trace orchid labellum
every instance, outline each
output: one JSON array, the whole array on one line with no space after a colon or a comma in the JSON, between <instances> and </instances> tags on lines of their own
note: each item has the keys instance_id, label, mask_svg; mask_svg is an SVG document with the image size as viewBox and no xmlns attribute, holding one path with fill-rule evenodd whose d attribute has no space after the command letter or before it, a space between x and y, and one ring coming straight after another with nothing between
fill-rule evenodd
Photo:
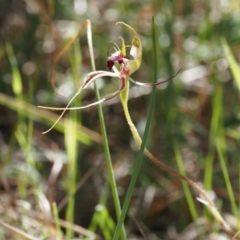
<instances>
[{"instance_id":1,"label":"orchid labellum","mask_svg":"<svg viewBox=\"0 0 240 240\"><path fill-rule=\"evenodd\" d=\"M168 81L176 76L176 75L164 81L156 83L144 83L135 81L129 77L134 72L140 67L142 58L142 45L139 36L133 28L127 24L123 22L117 22L116 25L121 24L128 28L128 29L133 35L133 39L131 45L130 54L132 58L128 57L126 51L126 47L123 37L122 40L122 45L121 50L116 43L114 48L115 52L109 57L108 55L107 64L109 71L94 71L90 73L85 77L83 85L79 88L77 92L71 99L65 108L56 108L52 107L38 106L41 108L55 110L63 110L62 114L59 117L50 129L43 133L49 132L53 128L63 115L66 110L71 110L82 109L90 107L99 104L112 98L116 96L125 89L128 84L128 80L138 85L150 87L158 85ZM98 79L103 77L114 77L119 79L119 89L110 95L100 100L85 106L77 107L69 107L75 98L80 94L82 90L86 88L93 82ZM115 67L115 64L120 64L119 68Z\"/></svg>"}]
</instances>

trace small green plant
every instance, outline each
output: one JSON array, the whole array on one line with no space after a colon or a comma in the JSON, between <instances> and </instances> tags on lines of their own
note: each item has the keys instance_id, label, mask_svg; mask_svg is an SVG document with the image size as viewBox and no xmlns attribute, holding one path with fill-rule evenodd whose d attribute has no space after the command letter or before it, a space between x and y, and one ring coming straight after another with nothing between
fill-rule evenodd
<instances>
[{"instance_id":1,"label":"small green plant","mask_svg":"<svg viewBox=\"0 0 240 240\"><path fill-rule=\"evenodd\" d=\"M84 80L84 84L79 88L74 96L70 100L65 108L61 108L38 106L41 108L53 110L59 110L63 111L53 125L47 131L43 132L46 133L52 130L67 110L77 110L87 108L95 105L99 105L104 102L118 95L120 95L121 102L126 119L132 133L134 139L137 145L144 154L158 167L184 181L194 189L199 195L198 200L204 204L205 204L216 220L229 235L236 238L235 234L231 227L227 224L223 218L217 210L215 205L209 196L203 189L190 179L165 164L150 153L148 149L145 148L145 142L141 138L135 126L132 121L128 108L128 103L129 83L130 81L138 85L145 87L154 87L175 77L178 73L174 76L162 82L152 83L144 83L135 81L129 76L140 67L142 58L142 46L140 38L136 31L129 25L123 22L118 22L115 24L125 26L133 35L133 39L131 44L129 54L127 54L127 46L123 38L121 38L122 44L121 48L114 42L114 48L115 52L110 56L108 56L107 65L110 71L96 71L93 61L93 56L91 34L90 22L86 21L82 26L77 37L79 36L84 26L88 25L88 38L90 50L90 54L92 59L93 72L89 73ZM85 106L75 107L70 107L74 100L83 90L100 77L113 77L119 79L119 89L115 92L105 98L99 99L99 95L97 91L98 100L95 102ZM117 210L118 224L114 234L113 239L117 240L122 230L122 238L126 239L123 227L123 223L128 207L134 186L141 163L141 158L137 161L138 168L134 174L132 181L131 181L128 193L126 197L122 212L120 211L119 202L115 191L114 195L118 204L114 204ZM156 73L157 64L156 53L156 48L154 47L155 39L154 20L152 24L153 45L155 52L155 64L154 68ZM114 191L115 182L113 178L113 170L111 169L111 165L108 161L110 165L109 175L112 182L112 191ZM54 63L54 66L67 49L73 44L74 39L59 55ZM182 162L176 146L176 156L178 156L180 160L179 165ZM193 209L193 214L196 219L196 214ZM147 135L144 134L145 140ZM132 59L128 56L131 55ZM118 64L117 67L114 65Z\"/></svg>"}]
</instances>

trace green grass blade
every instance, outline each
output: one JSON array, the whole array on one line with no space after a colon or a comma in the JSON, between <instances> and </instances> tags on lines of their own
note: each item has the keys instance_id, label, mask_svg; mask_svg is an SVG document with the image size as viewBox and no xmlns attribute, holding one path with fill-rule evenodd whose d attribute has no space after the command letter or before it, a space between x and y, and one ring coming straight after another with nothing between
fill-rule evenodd
<instances>
[{"instance_id":1,"label":"green grass blade","mask_svg":"<svg viewBox=\"0 0 240 240\"><path fill-rule=\"evenodd\" d=\"M34 165L34 161L32 156L31 151L33 147L32 144L33 132L34 128L34 124L32 115L29 115L28 118L27 130L26 143L26 161L29 165L30 164ZM34 95L33 84L33 79L29 79L29 89L28 98L29 102L33 102L32 101Z\"/></svg>"},{"instance_id":2,"label":"green grass blade","mask_svg":"<svg viewBox=\"0 0 240 240\"><path fill-rule=\"evenodd\" d=\"M237 220L238 218L239 220L239 216L238 209L236 203L232 186L231 181L229 176L228 171L226 160L226 158L224 155L224 154L226 147L225 141L223 137L223 135L220 139L220 137L215 140L216 142L216 146L219 159L225 182L227 189L228 195L230 200L232 211ZM238 223L239 225L239 221L238 219Z\"/></svg>"},{"instance_id":3,"label":"green grass blade","mask_svg":"<svg viewBox=\"0 0 240 240\"><path fill-rule=\"evenodd\" d=\"M239 218L235 199L228 171L227 169L225 153L227 148L225 141L223 125L222 118L223 120L223 105L222 101L223 97L223 89L221 84L217 81L215 81L215 88L213 102L213 112L211 122L210 134L209 139L209 149L210 147L209 153L210 159L206 158L205 173L204 184L207 189L211 189L212 180L213 172L213 162L215 146L212 145L215 143L218 156L220 161L220 165L223 173L225 182L233 213L237 219ZM237 83L237 79L240 75L238 77L237 71L239 71L237 65L225 40L221 40L230 65L232 64L231 70L235 72L233 74Z\"/></svg>"},{"instance_id":4,"label":"green grass blade","mask_svg":"<svg viewBox=\"0 0 240 240\"><path fill-rule=\"evenodd\" d=\"M222 46L228 61L230 68L239 91L240 91L240 71L239 66L236 60L233 55L231 50L225 38L222 38L221 40ZM218 152L221 164L221 165L225 179L230 200L232 208L233 211L236 218L237 220L238 218L238 228L240 225L240 218L239 214L237 215L236 209L237 207L236 206L235 199L232 192L232 187L228 179L229 177L227 170L225 168L225 162L223 156L221 155L220 146L218 146ZM231 137L236 139L240 139L239 133L236 131L231 129L227 129L226 133ZM239 175L239 189L240 187L240 173Z\"/></svg>"},{"instance_id":5,"label":"green grass blade","mask_svg":"<svg viewBox=\"0 0 240 240\"><path fill-rule=\"evenodd\" d=\"M183 190L188 204L191 215L194 221L196 221L198 219L198 215L197 211L192 195L190 191L189 185L184 181L182 181ZM177 143L174 144L174 149L175 155L179 170L180 174L182 174L184 176L186 175L184 167L183 159L182 158L179 147Z\"/></svg>"},{"instance_id":6,"label":"green grass blade","mask_svg":"<svg viewBox=\"0 0 240 240\"><path fill-rule=\"evenodd\" d=\"M66 188L69 195L70 196L66 212L66 220L71 223L74 223L75 203L75 195L74 193L76 188L77 182L77 174L79 174L77 162L78 152L77 132L78 130L77 123L80 123L80 117L81 111L71 111L69 115L68 119L65 120L65 135L64 133L65 140L65 144L67 152L68 159L67 170L67 176ZM81 52L79 44L74 43L72 47L72 51L69 52L68 56L70 63L70 68L72 75L72 77L75 83L75 88L78 89L78 81L81 77L79 73L79 67L82 63ZM74 234L73 229L67 228L66 233L67 239L72 239ZM79 96L74 103L74 106L81 106L81 99Z\"/></svg>"},{"instance_id":7,"label":"green grass blade","mask_svg":"<svg viewBox=\"0 0 240 240\"><path fill-rule=\"evenodd\" d=\"M223 49L225 53L227 59L229 63L230 68L232 72L233 76L238 88L240 91L240 70L238 64L235 59L225 38L222 38L221 41Z\"/></svg>"},{"instance_id":8,"label":"green grass blade","mask_svg":"<svg viewBox=\"0 0 240 240\"><path fill-rule=\"evenodd\" d=\"M98 204L95 208L95 212L94 213L90 224L88 229L93 232L96 232L99 225L102 224L99 222L104 220L102 219L100 219L99 216L99 210L100 209L106 206L109 193L109 182L105 182L105 185L102 190L101 193L100 199ZM100 207L98 206L102 206L103 207L98 208Z\"/></svg>"},{"instance_id":9,"label":"green grass blade","mask_svg":"<svg viewBox=\"0 0 240 240\"><path fill-rule=\"evenodd\" d=\"M237 130L232 129L230 128L226 128L225 131L226 135L234 139L239 140L240 140L240 132Z\"/></svg>"},{"instance_id":10,"label":"green grass blade","mask_svg":"<svg viewBox=\"0 0 240 240\"><path fill-rule=\"evenodd\" d=\"M68 203L67 207L66 216L66 220L71 223L75 222L74 221L74 216L75 196L71 194L73 193L76 187L77 162L77 141L76 137L77 129L77 124L76 120L77 120L75 116L77 112L73 111L70 115L71 120L70 121L64 120L66 121L65 128L65 144L67 152L68 159L67 172L68 179L67 180L67 190L68 192L71 196ZM67 239L71 239L73 236L73 230L69 227L66 232Z\"/></svg>"},{"instance_id":11,"label":"green grass blade","mask_svg":"<svg viewBox=\"0 0 240 240\"><path fill-rule=\"evenodd\" d=\"M213 111L211 121L209 139L209 149L205 162L204 181L204 185L206 189L206 190L210 190L212 188L213 168L214 154L215 152L214 139L218 132L219 124L219 119L221 118L222 112L222 105L223 91L221 86L216 79L215 85L212 106Z\"/></svg>"},{"instance_id":12,"label":"green grass blade","mask_svg":"<svg viewBox=\"0 0 240 240\"><path fill-rule=\"evenodd\" d=\"M7 94L0 93L0 104L1 104L17 112L20 111L23 116L28 117L30 114L32 119L36 121L45 123L46 125L50 126L54 123L58 116L55 114L46 110L42 109L40 109L26 102L6 95ZM101 143L101 139L100 135L96 133L91 130L79 125L78 124L78 129L80 129L77 134L77 139L81 142L87 145L91 145L92 141L97 141L95 142ZM64 119L61 119L55 127L55 129L63 133L64 131Z\"/></svg>"},{"instance_id":13,"label":"green grass blade","mask_svg":"<svg viewBox=\"0 0 240 240\"><path fill-rule=\"evenodd\" d=\"M12 85L14 94L20 98L22 98L22 82L20 73L18 67L17 61L11 44L7 42L6 44L6 48L9 60L11 65L12 71Z\"/></svg>"},{"instance_id":14,"label":"green grass blade","mask_svg":"<svg viewBox=\"0 0 240 240\"><path fill-rule=\"evenodd\" d=\"M58 239L62 239L63 237L62 238L62 234L59 218L57 206L55 202L52 203L52 204L54 219L56 227L57 237Z\"/></svg>"},{"instance_id":15,"label":"green grass blade","mask_svg":"<svg viewBox=\"0 0 240 240\"><path fill-rule=\"evenodd\" d=\"M123 207L122 212L115 231L113 238L113 240L117 240L119 238L120 230L122 227L124 222L125 216L126 216L130 201L134 188L138 175L142 162L144 153L144 149L146 144L148 134L150 127L151 120L154 107L156 92L156 87L153 87L153 89L151 95L150 104L149 108L147 121L144 133L143 138L142 144L139 152L137 160L131 180L130 184L128 188L127 194L125 198ZM157 71L158 67L157 58L156 39L155 32L155 26L154 19L153 17L152 24L152 40L153 48L154 68L153 67L154 75L154 79L153 83L157 81Z\"/></svg>"},{"instance_id":16,"label":"green grass blade","mask_svg":"<svg viewBox=\"0 0 240 240\"><path fill-rule=\"evenodd\" d=\"M104 205L100 203L95 208L95 212L93 216L91 224L88 230L92 232L96 232L98 228L99 229L100 229L105 240L106 239L111 239L115 228L115 224L111 216L108 211L108 210Z\"/></svg>"}]
</instances>

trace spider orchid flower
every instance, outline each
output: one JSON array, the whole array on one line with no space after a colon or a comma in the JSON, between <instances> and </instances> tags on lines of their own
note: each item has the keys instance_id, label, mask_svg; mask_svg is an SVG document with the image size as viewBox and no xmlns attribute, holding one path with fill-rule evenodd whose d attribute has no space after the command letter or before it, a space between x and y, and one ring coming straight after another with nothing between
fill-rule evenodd
<instances>
[{"instance_id":1,"label":"spider orchid flower","mask_svg":"<svg viewBox=\"0 0 240 240\"><path fill-rule=\"evenodd\" d=\"M110 71L94 71L90 73L85 77L83 85L80 87L76 93L70 100L65 108L56 108L52 107L38 106L41 108L55 110L63 110L62 114L58 118L50 129L43 133L47 133L54 127L64 114L66 110L74 110L87 108L104 102L116 96L125 89L129 80L137 85L149 87L155 86L168 81L176 76L178 73L172 77L168 79L158 83L144 83L135 81L129 77L133 72L137 71L141 64L142 56L142 46L141 41L139 36L133 28L127 24L123 22L117 22L116 25L121 24L128 28L129 31L133 34L133 38L130 51L131 59L126 55L126 47L123 37L122 40L122 45L121 50L116 43L114 47L115 51L112 55L107 57L107 66ZM80 94L83 89L85 89L93 82L97 79L103 77L113 77L119 79L119 89L110 95L100 100L90 104L84 106L78 107L69 107L75 98ZM118 69L114 64L119 64L120 66Z\"/></svg>"}]
</instances>

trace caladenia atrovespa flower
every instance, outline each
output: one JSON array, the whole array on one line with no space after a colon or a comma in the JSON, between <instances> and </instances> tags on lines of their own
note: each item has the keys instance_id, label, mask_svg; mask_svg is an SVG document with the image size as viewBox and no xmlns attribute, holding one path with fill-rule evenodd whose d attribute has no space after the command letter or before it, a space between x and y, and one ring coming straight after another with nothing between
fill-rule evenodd
<instances>
[{"instance_id":1,"label":"caladenia atrovespa flower","mask_svg":"<svg viewBox=\"0 0 240 240\"><path fill-rule=\"evenodd\" d=\"M83 85L80 87L76 93L71 99L65 108L56 108L52 107L38 106L41 108L55 110L64 110L61 114L50 129L44 132L45 133L49 132L57 123L64 114L66 110L71 110L82 109L90 107L99 104L112 98L119 94L123 108L125 116L135 141L139 148L141 148L142 140L136 128L131 119L130 114L128 110L128 101L129 81L141 86L150 87L158 85L168 81L176 76L180 70L172 77L163 81L156 83L145 83L134 81L130 76L133 72L137 71L141 64L142 56L142 45L139 37L135 30L130 26L123 22L117 22L117 25L121 24L128 28L129 31L133 34L133 38L129 55L127 55L125 42L122 37L122 45L121 50L115 43L114 46L115 52L110 56L108 56L107 62L107 66L110 71L94 71L90 73L85 77ZM86 88L93 82L97 79L103 77L111 77L119 79L119 89L115 92L108 96L100 100L88 105L79 107L69 107L75 98L80 94L82 90ZM212 213L216 220L220 223L222 227L229 235L233 236L233 232L231 228L224 220L220 214L217 210L214 203L203 189L190 179L170 167L166 165L154 156L144 147L144 153L155 165L164 170L174 175L179 179L186 181L200 196L199 200L207 206ZM119 64L118 68L114 65Z\"/></svg>"},{"instance_id":2,"label":"caladenia atrovespa flower","mask_svg":"<svg viewBox=\"0 0 240 240\"><path fill-rule=\"evenodd\" d=\"M121 50L114 42L114 48L115 52L110 56L108 56L107 61L107 66L110 71L94 71L90 73L85 77L83 85L80 87L76 93L70 100L65 108L58 108L52 107L38 106L41 108L55 110L64 110L59 117L55 122L51 128L44 132L45 133L49 132L54 127L64 114L66 110L74 110L87 108L101 103L110 99L116 96L120 93L125 89L129 87L129 81L141 86L150 87L158 85L166 82L175 77L178 73L172 77L163 81L156 83L146 83L135 81L129 76L136 71L137 71L141 64L142 58L142 46L141 41L139 36L133 28L127 24L123 22L117 22L116 25L121 24L128 28L128 29L133 35L133 40L132 40L130 52L129 51L130 56L127 56L126 47L125 42L123 38L121 38L122 42ZM119 89L113 93L106 97L100 100L90 104L84 106L78 107L69 107L75 98L80 94L82 90L87 88L91 83L98 79L104 77L111 77L119 79ZM119 65L118 69L114 64L118 64Z\"/></svg>"}]
</instances>

